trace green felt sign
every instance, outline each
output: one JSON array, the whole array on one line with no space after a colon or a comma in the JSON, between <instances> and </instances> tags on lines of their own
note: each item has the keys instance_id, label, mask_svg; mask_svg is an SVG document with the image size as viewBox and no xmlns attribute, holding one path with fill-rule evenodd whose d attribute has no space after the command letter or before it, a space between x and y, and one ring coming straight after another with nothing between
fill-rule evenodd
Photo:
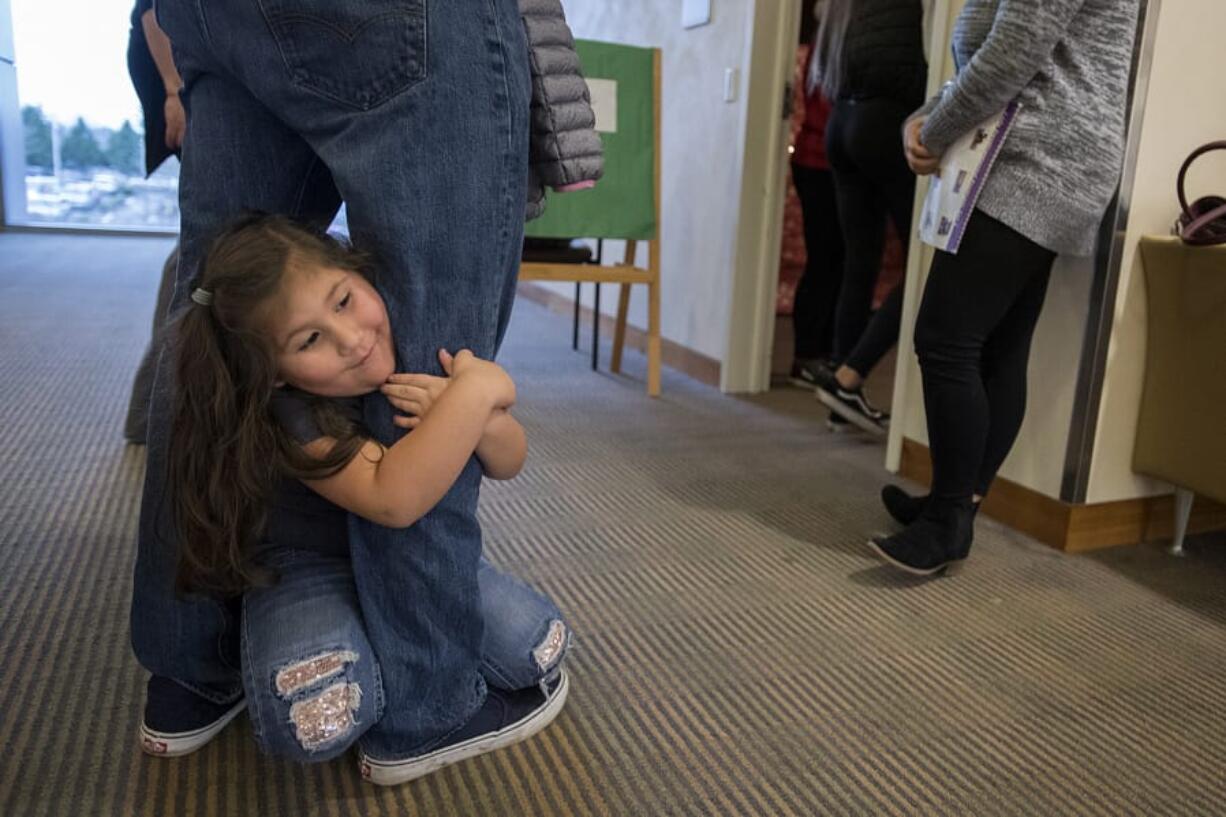
<instances>
[{"instance_id":1,"label":"green felt sign","mask_svg":"<svg viewBox=\"0 0 1226 817\"><path fill-rule=\"evenodd\" d=\"M545 214L526 224L526 236L564 238L605 238L650 240L656 237L656 218L654 196L653 49L584 40L576 40L576 48L586 79L594 82L598 125L604 148L604 175L594 189L564 194L548 191ZM616 106L599 104L601 97L615 96ZM614 118L616 130L603 131Z\"/></svg>"}]
</instances>

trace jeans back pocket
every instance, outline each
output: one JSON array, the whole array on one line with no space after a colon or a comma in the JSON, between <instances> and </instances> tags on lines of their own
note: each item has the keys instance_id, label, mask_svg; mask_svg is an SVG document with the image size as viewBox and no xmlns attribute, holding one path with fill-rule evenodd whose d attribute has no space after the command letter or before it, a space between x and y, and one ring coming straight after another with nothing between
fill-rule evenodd
<instances>
[{"instance_id":1,"label":"jeans back pocket","mask_svg":"<svg viewBox=\"0 0 1226 817\"><path fill-rule=\"evenodd\" d=\"M369 110L426 78L426 0L257 0L294 84L357 110Z\"/></svg>"}]
</instances>

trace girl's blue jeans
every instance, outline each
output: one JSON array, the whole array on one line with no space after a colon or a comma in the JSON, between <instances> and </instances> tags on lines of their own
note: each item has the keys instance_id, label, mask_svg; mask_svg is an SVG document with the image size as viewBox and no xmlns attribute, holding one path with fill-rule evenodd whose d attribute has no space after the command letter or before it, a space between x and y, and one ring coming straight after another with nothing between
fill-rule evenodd
<instances>
[{"instance_id":1,"label":"girl's blue jeans","mask_svg":"<svg viewBox=\"0 0 1226 817\"><path fill-rule=\"evenodd\" d=\"M343 753L383 717L386 707L385 672L369 639L349 556L279 547L263 559L280 577L275 585L248 591L242 600L242 674L253 731L262 748L271 754L305 762L327 760ZM546 597L482 560L479 565L480 609L485 623L480 670L488 685L511 691L549 682L558 672L569 643L569 632L557 607Z\"/></svg>"}]
</instances>

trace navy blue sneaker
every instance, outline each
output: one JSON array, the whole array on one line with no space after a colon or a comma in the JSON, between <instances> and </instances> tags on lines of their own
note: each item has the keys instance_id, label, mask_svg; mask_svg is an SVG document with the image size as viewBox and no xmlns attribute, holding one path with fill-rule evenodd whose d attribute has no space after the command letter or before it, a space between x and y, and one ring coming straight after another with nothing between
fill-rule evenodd
<instances>
[{"instance_id":1,"label":"navy blue sneaker","mask_svg":"<svg viewBox=\"0 0 1226 817\"><path fill-rule=\"evenodd\" d=\"M518 743L542 730L556 718L564 706L569 690L569 675L564 670L543 690L537 687L510 692L489 688L486 700L481 709L442 746L425 754L401 759L381 760L360 753L360 769L362 777L378 785L398 785L415 779L454 763Z\"/></svg>"},{"instance_id":2,"label":"navy blue sneaker","mask_svg":"<svg viewBox=\"0 0 1226 817\"><path fill-rule=\"evenodd\" d=\"M145 714L140 730L141 749L148 754L163 757L174 757L191 753L205 745L246 707L245 699L240 697L236 702L218 704L201 697L170 679L153 675L147 684Z\"/></svg>"}]
</instances>

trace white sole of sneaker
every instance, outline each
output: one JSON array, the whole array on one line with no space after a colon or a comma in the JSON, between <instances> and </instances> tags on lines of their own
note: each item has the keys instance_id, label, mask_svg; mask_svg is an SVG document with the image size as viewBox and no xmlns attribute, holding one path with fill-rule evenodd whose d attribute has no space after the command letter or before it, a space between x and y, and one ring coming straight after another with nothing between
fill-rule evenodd
<instances>
[{"instance_id":1,"label":"white sole of sneaker","mask_svg":"<svg viewBox=\"0 0 1226 817\"><path fill-rule=\"evenodd\" d=\"M932 568L916 568L906 564L892 557L879 547L875 540L869 539L866 544L879 558L891 565L910 574L920 576L930 576L943 572L947 576L953 576L960 572L965 564L965 559L952 560Z\"/></svg>"},{"instance_id":2,"label":"white sole of sneaker","mask_svg":"<svg viewBox=\"0 0 1226 817\"><path fill-rule=\"evenodd\" d=\"M817 399L828 408L863 430L879 436L886 436L888 429L881 426L852 409L834 396L819 387L815 391Z\"/></svg>"},{"instance_id":3,"label":"white sole of sneaker","mask_svg":"<svg viewBox=\"0 0 1226 817\"><path fill-rule=\"evenodd\" d=\"M242 699L220 718L207 726L191 732L173 733L163 733L148 728L142 723L140 730L141 749L147 754L158 757L176 757L192 753L201 748L209 742L229 724L246 706L246 700Z\"/></svg>"},{"instance_id":4,"label":"white sole of sneaker","mask_svg":"<svg viewBox=\"0 0 1226 817\"><path fill-rule=\"evenodd\" d=\"M557 689L544 705L519 721L509 725L498 732L477 737L463 743L445 747L428 754L401 761L380 761L360 754L360 771L363 778L377 785L389 786L403 784L458 762L509 746L529 738L549 725L561 711L567 699L569 688L569 676L563 669Z\"/></svg>"}]
</instances>

